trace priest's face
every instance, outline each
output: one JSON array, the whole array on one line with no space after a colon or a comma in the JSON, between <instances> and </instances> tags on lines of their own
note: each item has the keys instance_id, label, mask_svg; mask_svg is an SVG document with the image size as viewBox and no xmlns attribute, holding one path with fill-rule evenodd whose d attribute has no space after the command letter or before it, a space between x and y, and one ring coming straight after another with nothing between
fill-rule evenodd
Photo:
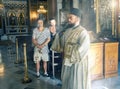
<instances>
[{"instance_id":1,"label":"priest's face","mask_svg":"<svg viewBox=\"0 0 120 89\"><path fill-rule=\"evenodd\" d=\"M68 20L69 26L73 27L73 25L74 27L76 23L77 23L79 19L76 15L70 14L68 16Z\"/></svg>"}]
</instances>

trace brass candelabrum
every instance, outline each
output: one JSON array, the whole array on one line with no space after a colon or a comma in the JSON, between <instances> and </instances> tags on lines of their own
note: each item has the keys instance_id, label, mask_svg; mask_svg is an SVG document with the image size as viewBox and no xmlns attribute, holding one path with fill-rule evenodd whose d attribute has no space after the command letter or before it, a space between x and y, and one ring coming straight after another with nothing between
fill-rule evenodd
<instances>
[{"instance_id":1,"label":"brass candelabrum","mask_svg":"<svg viewBox=\"0 0 120 89\"><path fill-rule=\"evenodd\" d=\"M96 33L99 33L100 32L100 28L99 17L99 0L94 0L94 10L96 13Z\"/></svg>"},{"instance_id":2,"label":"brass candelabrum","mask_svg":"<svg viewBox=\"0 0 120 89\"><path fill-rule=\"evenodd\" d=\"M28 77L28 69L27 62L26 49L26 43L23 44L24 56L24 71L25 69L24 76L24 80L23 78L22 83L29 83L33 81Z\"/></svg>"},{"instance_id":3,"label":"brass candelabrum","mask_svg":"<svg viewBox=\"0 0 120 89\"><path fill-rule=\"evenodd\" d=\"M16 59L15 64L18 64L19 63L18 54L18 39L16 37Z\"/></svg>"}]
</instances>

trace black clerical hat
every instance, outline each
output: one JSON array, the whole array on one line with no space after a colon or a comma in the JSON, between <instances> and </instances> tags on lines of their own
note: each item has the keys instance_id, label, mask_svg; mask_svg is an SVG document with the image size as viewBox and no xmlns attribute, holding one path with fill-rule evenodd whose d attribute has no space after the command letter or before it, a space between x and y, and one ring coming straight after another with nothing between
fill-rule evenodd
<instances>
[{"instance_id":1,"label":"black clerical hat","mask_svg":"<svg viewBox=\"0 0 120 89\"><path fill-rule=\"evenodd\" d=\"M81 17L81 14L79 9L77 8L73 8L70 10L70 14L77 15L75 16Z\"/></svg>"}]
</instances>

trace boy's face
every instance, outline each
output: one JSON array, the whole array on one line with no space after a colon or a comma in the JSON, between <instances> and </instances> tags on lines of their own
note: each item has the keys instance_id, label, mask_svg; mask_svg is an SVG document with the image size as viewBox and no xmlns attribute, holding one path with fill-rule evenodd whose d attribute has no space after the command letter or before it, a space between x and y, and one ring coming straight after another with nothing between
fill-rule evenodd
<instances>
[{"instance_id":1,"label":"boy's face","mask_svg":"<svg viewBox=\"0 0 120 89\"><path fill-rule=\"evenodd\" d=\"M55 26L56 25L56 21L55 20L51 20L50 23L51 26Z\"/></svg>"}]
</instances>

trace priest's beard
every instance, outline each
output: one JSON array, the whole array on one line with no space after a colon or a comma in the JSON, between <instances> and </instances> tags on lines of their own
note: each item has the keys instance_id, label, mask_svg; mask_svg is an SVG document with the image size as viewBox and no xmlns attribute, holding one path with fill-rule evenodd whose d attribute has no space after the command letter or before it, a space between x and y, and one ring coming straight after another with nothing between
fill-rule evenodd
<instances>
[{"instance_id":1,"label":"priest's beard","mask_svg":"<svg viewBox=\"0 0 120 89\"><path fill-rule=\"evenodd\" d=\"M68 27L69 28L71 28L75 26L75 24L70 24L69 22Z\"/></svg>"},{"instance_id":2,"label":"priest's beard","mask_svg":"<svg viewBox=\"0 0 120 89\"><path fill-rule=\"evenodd\" d=\"M66 29L71 28L75 26L75 24L67 23L63 26L63 29Z\"/></svg>"}]
</instances>

